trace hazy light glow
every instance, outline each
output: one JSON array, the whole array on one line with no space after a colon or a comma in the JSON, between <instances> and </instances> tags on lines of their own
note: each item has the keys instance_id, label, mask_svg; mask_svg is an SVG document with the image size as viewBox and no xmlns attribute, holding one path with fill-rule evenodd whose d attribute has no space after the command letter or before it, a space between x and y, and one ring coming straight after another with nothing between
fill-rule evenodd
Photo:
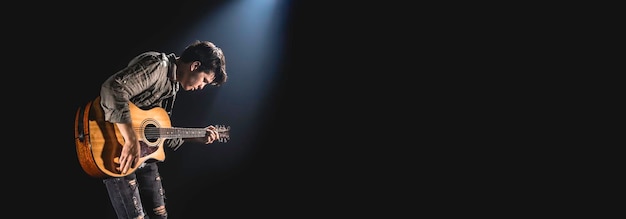
<instances>
[{"instance_id":1,"label":"hazy light glow","mask_svg":"<svg viewBox=\"0 0 626 219\"><path fill-rule=\"evenodd\" d=\"M289 1L266 0L241 0L239 1L230 1L218 7L213 7L209 13L176 40L179 48L183 48L188 43L195 40L210 40L223 49L227 59L228 82L221 87L209 89L207 97L199 97L198 101L206 102L206 106L192 113L201 113L206 112L206 116L201 122L196 120L187 122L187 124L226 124L231 126L230 142L223 144L212 145L205 147L191 147L180 151L184 154L185 158L180 169L187 175L201 174L209 172L226 172L245 164L259 147L254 143L263 127L263 123L272 118L265 118L267 105L276 91L275 84L278 80L285 40L285 25L287 10Z\"/></svg>"}]
</instances>

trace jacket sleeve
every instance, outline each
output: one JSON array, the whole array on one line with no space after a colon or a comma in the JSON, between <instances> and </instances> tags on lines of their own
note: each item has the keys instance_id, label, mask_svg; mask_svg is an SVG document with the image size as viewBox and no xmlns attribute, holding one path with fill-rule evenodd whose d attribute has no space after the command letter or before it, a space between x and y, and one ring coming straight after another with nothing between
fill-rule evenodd
<instances>
[{"instance_id":1,"label":"jacket sleeve","mask_svg":"<svg viewBox=\"0 0 626 219\"><path fill-rule=\"evenodd\" d=\"M130 123L131 121L128 103L131 98L145 90L156 83L157 77L154 73L154 69L161 65L160 60L156 58L158 53L151 52L147 52L137 56L123 69L109 77L101 86L100 96L101 98L101 105L103 110L105 121L116 123Z\"/></svg>"},{"instance_id":2,"label":"jacket sleeve","mask_svg":"<svg viewBox=\"0 0 626 219\"><path fill-rule=\"evenodd\" d=\"M175 138L171 139L166 139L164 142L164 146L171 148L175 151L176 150L184 143L184 139L180 138Z\"/></svg>"}]
</instances>

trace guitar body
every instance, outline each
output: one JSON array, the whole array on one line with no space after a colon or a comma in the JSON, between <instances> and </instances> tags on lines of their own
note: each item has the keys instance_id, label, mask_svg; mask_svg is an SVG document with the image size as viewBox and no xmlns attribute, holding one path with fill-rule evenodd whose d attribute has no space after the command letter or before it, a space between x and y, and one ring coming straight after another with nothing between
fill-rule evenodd
<instances>
[{"instance_id":1,"label":"guitar body","mask_svg":"<svg viewBox=\"0 0 626 219\"><path fill-rule=\"evenodd\" d=\"M167 128L171 127L170 119L166 111L162 108L155 108L148 110L143 110L131 103L129 103L132 125L140 139L141 147L141 155L136 166L129 169L126 174L122 174L117 168L119 167L119 159L124 142L124 140L119 130L115 124L105 121L103 111L100 105L100 97L86 104L85 108L79 108L76 114L75 127L75 135L76 149L79 161L81 166L86 173L93 177L99 178L114 177L120 177L128 175L135 171L143 163L151 159L162 161L166 158L163 146L164 139L157 136L159 135L151 135L153 128Z\"/></svg>"}]
</instances>

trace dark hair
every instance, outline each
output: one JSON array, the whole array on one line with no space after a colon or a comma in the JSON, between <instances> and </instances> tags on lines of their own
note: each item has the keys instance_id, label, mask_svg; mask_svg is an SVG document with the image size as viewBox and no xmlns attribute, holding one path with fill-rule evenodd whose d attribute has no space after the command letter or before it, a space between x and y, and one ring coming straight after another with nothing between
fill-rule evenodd
<instances>
[{"instance_id":1,"label":"dark hair","mask_svg":"<svg viewBox=\"0 0 626 219\"><path fill-rule=\"evenodd\" d=\"M211 42L207 41L199 41L199 40L187 46L180 56L180 60L186 63L195 61L199 61L201 63L200 70L205 72L212 71L215 73L215 78L211 84L215 86L219 86L227 81L226 64L225 56L220 48L216 46Z\"/></svg>"}]
</instances>

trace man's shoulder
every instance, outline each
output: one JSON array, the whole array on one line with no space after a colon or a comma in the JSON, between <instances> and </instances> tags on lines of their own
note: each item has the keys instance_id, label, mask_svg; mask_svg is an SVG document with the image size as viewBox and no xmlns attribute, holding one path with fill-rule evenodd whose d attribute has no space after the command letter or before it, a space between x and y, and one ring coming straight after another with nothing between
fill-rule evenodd
<instances>
[{"instance_id":1,"label":"man's shoulder","mask_svg":"<svg viewBox=\"0 0 626 219\"><path fill-rule=\"evenodd\" d=\"M157 62L163 61L164 57L165 57L165 53L154 51L148 51L141 53L136 56L131 60L130 64L136 63L140 63L149 64Z\"/></svg>"},{"instance_id":2,"label":"man's shoulder","mask_svg":"<svg viewBox=\"0 0 626 219\"><path fill-rule=\"evenodd\" d=\"M162 57L165 53L154 51L147 51L145 52L144 52L138 55L140 57L153 57L158 58Z\"/></svg>"}]
</instances>

